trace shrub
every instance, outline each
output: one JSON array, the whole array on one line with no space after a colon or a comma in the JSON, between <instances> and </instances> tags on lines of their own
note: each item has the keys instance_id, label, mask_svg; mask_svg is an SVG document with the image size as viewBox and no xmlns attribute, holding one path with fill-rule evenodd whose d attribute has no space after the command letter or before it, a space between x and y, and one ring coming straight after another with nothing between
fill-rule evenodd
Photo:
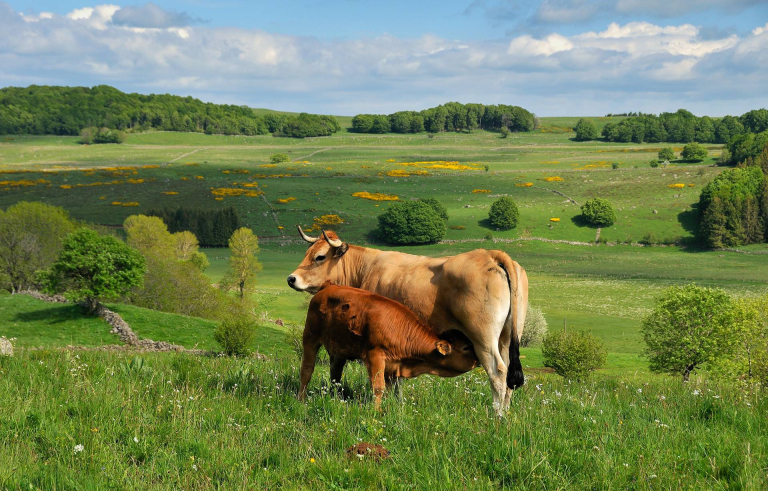
<instances>
[{"instance_id":1,"label":"shrub","mask_svg":"<svg viewBox=\"0 0 768 491\"><path fill-rule=\"evenodd\" d=\"M270 156L270 162L275 164L280 163L289 162L289 158L287 154L279 153Z\"/></svg>"},{"instance_id":2,"label":"shrub","mask_svg":"<svg viewBox=\"0 0 768 491\"><path fill-rule=\"evenodd\" d=\"M256 333L255 324L250 320L246 318L231 318L222 322L217 328L214 333L214 339L222 348L227 355L231 356L246 355L250 353L250 346L254 339Z\"/></svg>"},{"instance_id":3,"label":"shrub","mask_svg":"<svg viewBox=\"0 0 768 491\"><path fill-rule=\"evenodd\" d=\"M613 170L615 170L619 168L619 164L615 162L611 164Z\"/></svg>"},{"instance_id":4,"label":"shrub","mask_svg":"<svg viewBox=\"0 0 768 491\"><path fill-rule=\"evenodd\" d=\"M658 160L654 159L650 161L649 164L651 168L656 168L660 165L659 164Z\"/></svg>"},{"instance_id":5,"label":"shrub","mask_svg":"<svg viewBox=\"0 0 768 491\"><path fill-rule=\"evenodd\" d=\"M506 127L502 127L501 126L500 131L501 138L506 138L509 136L510 132L508 128Z\"/></svg>"},{"instance_id":6,"label":"shrub","mask_svg":"<svg viewBox=\"0 0 768 491\"><path fill-rule=\"evenodd\" d=\"M493 236L491 232L485 233L484 240L488 241L493 240Z\"/></svg>"},{"instance_id":7,"label":"shrub","mask_svg":"<svg viewBox=\"0 0 768 491\"><path fill-rule=\"evenodd\" d=\"M420 201L428 204L433 207L436 212L442 219L447 221L449 218L446 207L435 198L421 198Z\"/></svg>"},{"instance_id":8,"label":"shrub","mask_svg":"<svg viewBox=\"0 0 768 491\"><path fill-rule=\"evenodd\" d=\"M640 242L641 243L645 245L656 245L660 242L655 232L651 231L647 233L646 233L643 238Z\"/></svg>"},{"instance_id":9,"label":"shrub","mask_svg":"<svg viewBox=\"0 0 768 491\"><path fill-rule=\"evenodd\" d=\"M708 152L706 148L702 145L696 142L692 142L684 146L681 156L684 160L695 161L701 161L708 157Z\"/></svg>"},{"instance_id":10,"label":"shrub","mask_svg":"<svg viewBox=\"0 0 768 491\"><path fill-rule=\"evenodd\" d=\"M658 160L662 162L675 160L676 156L672 147L666 147L661 149L658 153Z\"/></svg>"},{"instance_id":11,"label":"shrub","mask_svg":"<svg viewBox=\"0 0 768 491\"><path fill-rule=\"evenodd\" d=\"M585 221L593 225L602 226L611 226L616 220L616 216L609 201L599 197L586 201L581 208L583 217Z\"/></svg>"},{"instance_id":12,"label":"shrub","mask_svg":"<svg viewBox=\"0 0 768 491\"><path fill-rule=\"evenodd\" d=\"M564 377L579 380L584 380L588 378L591 372L601 367L605 364L607 352L600 340L590 333L570 331L549 332L543 339L542 353L545 366L553 368L556 373Z\"/></svg>"},{"instance_id":13,"label":"shrub","mask_svg":"<svg viewBox=\"0 0 768 491\"><path fill-rule=\"evenodd\" d=\"M732 158L730 153L727 147L723 147L723 149L719 157L718 156L717 164L722 166L730 164Z\"/></svg>"},{"instance_id":14,"label":"shrub","mask_svg":"<svg viewBox=\"0 0 768 491\"><path fill-rule=\"evenodd\" d=\"M521 337L520 344L523 347L530 347L541 343L548 331L548 325L543 313L540 309L534 308L529 305L527 311L523 332Z\"/></svg>"},{"instance_id":15,"label":"shrub","mask_svg":"<svg viewBox=\"0 0 768 491\"><path fill-rule=\"evenodd\" d=\"M664 291L652 312L643 318L641 330L647 346L645 353L650 361L651 371L682 375L683 380L688 380L690 373L706 364L731 353L736 340L733 301L723 290L700 287L693 285L673 286Z\"/></svg>"},{"instance_id":16,"label":"shrub","mask_svg":"<svg viewBox=\"0 0 768 491\"><path fill-rule=\"evenodd\" d=\"M125 139L125 135L123 132L114 129L93 127L87 127L81 131L79 143L84 144L105 144L114 143L116 144L123 143Z\"/></svg>"},{"instance_id":17,"label":"shrub","mask_svg":"<svg viewBox=\"0 0 768 491\"><path fill-rule=\"evenodd\" d=\"M386 212L378 217L379 224L378 231L379 237L387 242L395 244L423 244L437 242L443 238L447 230L446 222L430 203L422 201L414 201L393 204Z\"/></svg>"},{"instance_id":18,"label":"shrub","mask_svg":"<svg viewBox=\"0 0 768 491\"><path fill-rule=\"evenodd\" d=\"M581 118L577 123L573 130L576 132L575 141L586 141L595 140L598 138L598 134L593 122L585 119Z\"/></svg>"},{"instance_id":19,"label":"shrub","mask_svg":"<svg viewBox=\"0 0 768 491\"><path fill-rule=\"evenodd\" d=\"M513 199L509 197L502 197L495 201L492 205L489 212L489 219L491 224L498 229L508 230L517 226L519 218L519 211Z\"/></svg>"},{"instance_id":20,"label":"shrub","mask_svg":"<svg viewBox=\"0 0 768 491\"><path fill-rule=\"evenodd\" d=\"M293 324L288 324L285 333L285 338L286 342L298 356L300 359L303 355L303 327Z\"/></svg>"}]
</instances>

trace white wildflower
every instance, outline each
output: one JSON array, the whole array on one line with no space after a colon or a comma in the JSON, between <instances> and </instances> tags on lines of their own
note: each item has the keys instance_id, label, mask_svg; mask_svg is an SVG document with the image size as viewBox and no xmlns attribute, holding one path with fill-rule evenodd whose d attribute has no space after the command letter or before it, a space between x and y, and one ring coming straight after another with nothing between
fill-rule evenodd
<instances>
[{"instance_id":1,"label":"white wildflower","mask_svg":"<svg viewBox=\"0 0 768 491\"><path fill-rule=\"evenodd\" d=\"M76 454L81 452L84 451L84 447L82 444L78 444L74 446L73 453L75 453Z\"/></svg>"}]
</instances>

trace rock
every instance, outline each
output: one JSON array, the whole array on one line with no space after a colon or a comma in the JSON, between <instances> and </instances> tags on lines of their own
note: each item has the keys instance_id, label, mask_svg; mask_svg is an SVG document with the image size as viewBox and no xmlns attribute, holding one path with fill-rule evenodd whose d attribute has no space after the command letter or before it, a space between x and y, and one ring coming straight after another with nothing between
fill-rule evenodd
<instances>
[{"instance_id":1,"label":"rock","mask_svg":"<svg viewBox=\"0 0 768 491\"><path fill-rule=\"evenodd\" d=\"M653 212L653 214L658 214L658 211L654 209Z\"/></svg>"},{"instance_id":2,"label":"rock","mask_svg":"<svg viewBox=\"0 0 768 491\"><path fill-rule=\"evenodd\" d=\"M0 337L0 356L13 356L14 352L13 345L10 340L4 337Z\"/></svg>"}]
</instances>

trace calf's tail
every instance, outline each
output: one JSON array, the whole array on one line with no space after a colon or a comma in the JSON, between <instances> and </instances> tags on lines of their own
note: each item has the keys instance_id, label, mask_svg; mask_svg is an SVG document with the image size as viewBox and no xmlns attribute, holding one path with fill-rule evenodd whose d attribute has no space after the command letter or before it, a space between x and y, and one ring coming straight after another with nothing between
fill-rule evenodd
<instances>
[{"instance_id":1,"label":"calf's tail","mask_svg":"<svg viewBox=\"0 0 768 491\"><path fill-rule=\"evenodd\" d=\"M511 330L511 338L509 348L509 363L507 375L507 386L511 389L516 389L524 385L524 376L520 359L520 340L522 335L528 304L528 283L526 271L516 262L511 259L507 254L500 251L495 251L494 258L502 269L506 272L510 293L510 310L505 323L504 330Z\"/></svg>"}]
</instances>

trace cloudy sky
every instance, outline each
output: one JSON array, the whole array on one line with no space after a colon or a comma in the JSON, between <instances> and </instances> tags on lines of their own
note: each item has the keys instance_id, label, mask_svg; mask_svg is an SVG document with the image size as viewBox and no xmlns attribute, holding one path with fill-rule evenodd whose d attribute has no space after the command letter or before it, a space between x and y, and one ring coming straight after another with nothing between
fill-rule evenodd
<instances>
[{"instance_id":1,"label":"cloudy sky","mask_svg":"<svg viewBox=\"0 0 768 491\"><path fill-rule=\"evenodd\" d=\"M386 0L329 0L291 1L199 0L132 3L90 4L72 0L0 1L0 86L110 84L124 91L192 95L206 101L343 115L425 108L449 101L518 104L542 116L591 115L628 111L662 112L684 107L700 115L741 114L752 108L768 107L768 0Z\"/></svg>"}]
</instances>

